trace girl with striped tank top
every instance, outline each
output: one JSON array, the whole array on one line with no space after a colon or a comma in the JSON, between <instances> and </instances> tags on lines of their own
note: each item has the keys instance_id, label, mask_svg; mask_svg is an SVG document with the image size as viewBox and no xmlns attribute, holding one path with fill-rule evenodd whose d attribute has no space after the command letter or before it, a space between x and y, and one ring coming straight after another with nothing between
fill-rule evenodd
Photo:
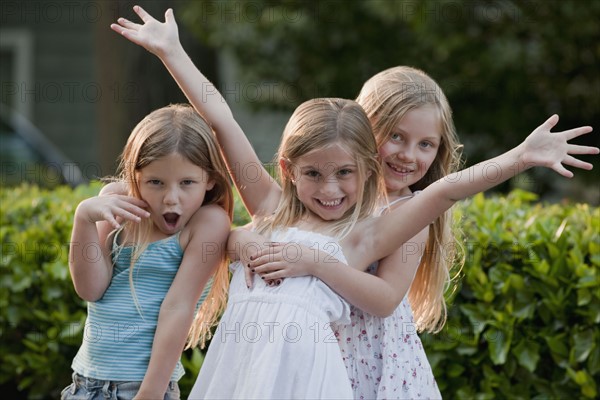
<instances>
[{"instance_id":1,"label":"girl with striped tank top","mask_svg":"<svg viewBox=\"0 0 600 400\"><path fill-rule=\"evenodd\" d=\"M203 345L225 304L229 279L224 246L229 235L233 206L233 196L225 167L210 127L204 119L188 105L170 105L150 113L133 130L122 153L119 180L121 187L127 188L127 195L115 194L97 196L81 202L75 212L70 253L70 269L76 292L89 303L83 342L73 362L73 383L63 390L61 399L149 399L176 399L180 397L177 382L184 373L180 358L184 346Z\"/></svg>"}]
</instances>

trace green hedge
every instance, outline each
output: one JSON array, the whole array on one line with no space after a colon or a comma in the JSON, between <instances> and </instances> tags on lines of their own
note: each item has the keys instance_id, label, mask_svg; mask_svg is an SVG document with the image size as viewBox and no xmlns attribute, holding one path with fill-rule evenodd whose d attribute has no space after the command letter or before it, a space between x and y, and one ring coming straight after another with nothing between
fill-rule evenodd
<instances>
[{"instance_id":1,"label":"green hedge","mask_svg":"<svg viewBox=\"0 0 600 400\"><path fill-rule=\"evenodd\" d=\"M450 314L446 328L437 335L422 336L439 385L445 398L550 398L597 397L597 382L600 378L600 284L598 276L600 261L600 209L581 204L547 205L538 203L535 195L515 190L506 197L476 198L457 206L458 221L463 232L466 263L451 299ZM0 206L2 253L0 268L0 323L2 340L0 344L0 392L11 398L57 398L59 392L70 380L70 363L80 343L85 319L85 304L74 292L68 271L68 250L73 212L79 201L98 192L99 184L72 189L64 187L46 191L33 186L0 189ZM183 360L187 373L180 383L185 398L190 390L203 358L202 352L186 351ZM247 217L238 198L236 224L246 223Z\"/></svg>"},{"instance_id":2,"label":"green hedge","mask_svg":"<svg viewBox=\"0 0 600 400\"><path fill-rule=\"evenodd\" d=\"M15 188L2 188L0 195L0 237L2 245L2 255L0 267L0 324L2 331L0 376L3 392L8 392L10 397L15 396L15 390L31 391L31 398L43 393L56 398L58 387L69 381L69 361L74 355L81 336L81 327L85 317L85 303L75 295L70 279L68 268L68 246L74 210L80 200L91 195L94 188L82 187L74 191L66 187L60 187L53 191L44 190L34 186L22 186Z\"/></svg>"},{"instance_id":3,"label":"green hedge","mask_svg":"<svg viewBox=\"0 0 600 400\"><path fill-rule=\"evenodd\" d=\"M517 190L505 197L486 199L481 194L459 206L458 222L464 233L464 252L466 259L450 309L447 326L437 335L422 335L442 393L448 398L472 399L521 398L550 399L597 398L600 375L600 282L598 274L600 263L600 209L583 204L562 204L550 205L536 204L537 195Z\"/></svg>"}]
</instances>

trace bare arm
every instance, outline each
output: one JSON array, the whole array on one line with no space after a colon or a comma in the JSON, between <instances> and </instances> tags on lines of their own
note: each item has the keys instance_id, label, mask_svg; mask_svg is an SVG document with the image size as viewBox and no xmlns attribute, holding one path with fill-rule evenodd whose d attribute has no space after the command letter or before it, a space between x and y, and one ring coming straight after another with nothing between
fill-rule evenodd
<instances>
[{"instance_id":1,"label":"bare arm","mask_svg":"<svg viewBox=\"0 0 600 400\"><path fill-rule=\"evenodd\" d=\"M351 268L349 272L345 265L346 270L335 270L335 265L327 266L316 271L315 275L325 282L335 291L353 305L370 314L380 317L387 317L393 313L408 292L415 276L428 235L429 229L425 229L405 243L392 254L379 261L376 276Z\"/></svg>"},{"instance_id":2,"label":"bare arm","mask_svg":"<svg viewBox=\"0 0 600 400\"><path fill-rule=\"evenodd\" d=\"M177 25L171 8L166 11L164 23L157 21L139 6L135 6L134 10L142 20L144 24L136 24L123 18L118 19L118 24L112 24L111 28L132 42L143 47L160 58L196 110L212 125L226 162L235 184L250 215L267 215L274 211L279 201L281 190L277 183L271 177L263 166L246 136L234 118L230 109L225 100L216 88L196 67L184 50L179 40ZM243 173L251 166L250 171L260 170L258 180L253 172L251 177Z\"/></svg>"},{"instance_id":3,"label":"bare arm","mask_svg":"<svg viewBox=\"0 0 600 400\"><path fill-rule=\"evenodd\" d=\"M83 200L76 209L70 246L69 268L76 292L83 299L87 301L95 301L101 298L109 284L112 277L111 246L107 239L112 230L119 228L119 223L117 219L125 219L137 222L141 218L150 216L148 212L143 209L147 204L143 201L132 197L116 195L104 195Z\"/></svg>"},{"instance_id":4,"label":"bare arm","mask_svg":"<svg viewBox=\"0 0 600 400\"><path fill-rule=\"evenodd\" d=\"M361 260L358 265L368 263L391 254L400 244L405 242L449 208L457 201L489 189L532 167L539 166L550 168L567 178L574 175L561 164L591 170L592 165L574 158L571 154L598 154L599 148L573 145L567 141L583 134L591 132L591 127L583 127L560 132L549 132L558 123L558 116L554 115L529 135L522 144L499 156L445 177L430 185L418 196L409 200L381 218L373 218L360 223L354 231L343 240L347 242L344 248L349 248L356 260Z\"/></svg>"},{"instance_id":5,"label":"bare arm","mask_svg":"<svg viewBox=\"0 0 600 400\"><path fill-rule=\"evenodd\" d=\"M358 264L351 262L354 267L362 267L358 269L352 268L323 252L316 252L303 246L292 244L297 248L293 250L294 258L293 262L286 258L288 244L277 243L255 254L250 264L250 268L267 280L274 280L297 276L312 275L319 278L350 303L366 312L379 317L387 317L396 309L408 291L415 275L428 234L428 227L392 254L379 262L378 274L374 275L361 271L367 268L369 264Z\"/></svg>"},{"instance_id":6,"label":"bare arm","mask_svg":"<svg viewBox=\"0 0 600 400\"><path fill-rule=\"evenodd\" d=\"M395 210L381 218L375 218L362 223L358 232L341 242L347 257L354 266L367 266L381 257L385 257L379 265L379 278L353 270L338 262L323 262L323 255L317 260L313 260L314 250L303 249L302 256L294 264L285 259L284 244L278 244L260 253L258 259L252 262L251 266L266 279L275 279L292 276L313 275L320 278L352 304L374 315L383 316L389 315L395 309L409 289L419 264L421 254L427 239L428 229L418 232L459 200L488 189L533 166L547 166L568 177L573 175L562 166L561 162L576 167L590 169L591 165L575 159L569 154L596 154L599 150L589 147L568 145L567 140L592 130L588 127L557 133L549 133L558 120L555 115L532 133L522 145L498 157L446 177L431 185L420 195L395 208ZM415 252L416 246L421 252ZM411 239L410 235L418 235Z\"/></svg>"},{"instance_id":7,"label":"bare arm","mask_svg":"<svg viewBox=\"0 0 600 400\"><path fill-rule=\"evenodd\" d=\"M176 364L180 358L194 317L196 305L206 284L222 260L222 255L229 232L230 221L225 211L216 205L209 205L203 207L195 214L190 222L190 235L188 243L185 247L184 257L174 280L161 306L149 365L136 399L163 398L165 392Z\"/></svg>"}]
</instances>

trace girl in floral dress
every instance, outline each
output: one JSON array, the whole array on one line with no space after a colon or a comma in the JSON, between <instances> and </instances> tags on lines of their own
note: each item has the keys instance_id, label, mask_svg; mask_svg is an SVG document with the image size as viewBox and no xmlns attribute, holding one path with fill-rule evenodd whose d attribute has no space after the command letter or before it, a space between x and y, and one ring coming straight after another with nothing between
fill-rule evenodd
<instances>
[{"instance_id":1,"label":"girl in floral dress","mask_svg":"<svg viewBox=\"0 0 600 400\"><path fill-rule=\"evenodd\" d=\"M423 231L409 241L391 264L389 260L371 265L367 272L386 278L386 268L400 269L414 276L407 282L396 281L398 305L390 315L386 317L371 314L357 307L352 307L350 324L337 326L336 332L356 399L385 399L442 398L418 333L422 331L438 332L444 325L446 318L445 290L450 278L450 272L454 259L454 239L451 229L452 214L450 209ZM382 163L389 204L382 211L398 206L438 179L457 170L460 160L460 146L454 127L450 106L439 85L424 72L411 67L399 66L378 73L365 83L357 99L367 113L372 123Z\"/></svg>"}]
</instances>

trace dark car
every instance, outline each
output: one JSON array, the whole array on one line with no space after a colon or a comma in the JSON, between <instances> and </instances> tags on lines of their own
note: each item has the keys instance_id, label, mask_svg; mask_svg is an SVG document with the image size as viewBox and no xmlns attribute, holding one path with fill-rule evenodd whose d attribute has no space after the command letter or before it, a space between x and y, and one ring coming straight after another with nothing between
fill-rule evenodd
<instances>
[{"instance_id":1,"label":"dark car","mask_svg":"<svg viewBox=\"0 0 600 400\"><path fill-rule=\"evenodd\" d=\"M0 177L2 186L9 186L18 184L22 182L29 182L48 187L64 184L75 186L85 181L80 169L77 164L71 160L59 149L37 128L27 119L2 103L0 110Z\"/></svg>"}]
</instances>

